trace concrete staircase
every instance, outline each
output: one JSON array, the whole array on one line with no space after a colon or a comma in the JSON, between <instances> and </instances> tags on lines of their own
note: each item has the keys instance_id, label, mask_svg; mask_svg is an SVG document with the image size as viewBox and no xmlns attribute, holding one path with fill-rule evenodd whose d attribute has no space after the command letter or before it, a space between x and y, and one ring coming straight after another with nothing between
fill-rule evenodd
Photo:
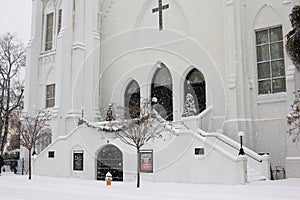
<instances>
[{"instance_id":1,"label":"concrete staircase","mask_svg":"<svg viewBox=\"0 0 300 200\"><path fill-rule=\"evenodd\" d=\"M247 182L249 183L259 181L263 181L267 180L267 178L259 173L259 172L255 170L248 165L247 168Z\"/></svg>"},{"instance_id":2,"label":"concrete staircase","mask_svg":"<svg viewBox=\"0 0 300 200\"><path fill-rule=\"evenodd\" d=\"M194 117L184 118L178 123L173 124L176 129L187 130L191 131L199 135L205 139L205 140L217 145L220 148L227 154L237 158L239 152L240 144L227 136L220 132L210 132L206 131L209 123L209 119L211 114L212 107L209 107L204 111L197 116ZM247 159L247 182L263 181L270 179L270 156L266 155L260 155L248 148L244 146L243 148L245 152L245 156Z\"/></svg>"}]
</instances>

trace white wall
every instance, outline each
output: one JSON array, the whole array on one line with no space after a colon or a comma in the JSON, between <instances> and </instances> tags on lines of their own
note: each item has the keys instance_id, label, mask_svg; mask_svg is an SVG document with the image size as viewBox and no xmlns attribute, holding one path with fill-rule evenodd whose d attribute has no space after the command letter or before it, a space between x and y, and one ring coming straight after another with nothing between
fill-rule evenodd
<instances>
[{"instance_id":1,"label":"white wall","mask_svg":"<svg viewBox=\"0 0 300 200\"><path fill-rule=\"evenodd\" d=\"M199 183L243 184L246 182L246 158L227 155L225 151L216 146L214 146L209 143L205 142L204 138L197 137L190 133L182 133L177 136L166 133L163 138L145 145L143 149L153 149L154 165L154 173L148 174L142 174L142 180L170 182ZM106 135L113 134L98 132L93 129L82 127L76 130L71 134L66 137L60 137L55 141L39 155L35 158L34 165L34 174L38 175L64 177L72 177L88 179L96 179L96 153L105 145L109 143L118 147L123 153L124 181L134 181L136 170L136 150L132 147L125 145L118 139L114 139ZM84 150L84 171L73 171L73 150ZM205 149L205 155L194 156L194 148L201 148ZM55 158L48 158L48 151L55 151ZM222 162L222 167L219 166Z\"/></svg>"}]
</instances>

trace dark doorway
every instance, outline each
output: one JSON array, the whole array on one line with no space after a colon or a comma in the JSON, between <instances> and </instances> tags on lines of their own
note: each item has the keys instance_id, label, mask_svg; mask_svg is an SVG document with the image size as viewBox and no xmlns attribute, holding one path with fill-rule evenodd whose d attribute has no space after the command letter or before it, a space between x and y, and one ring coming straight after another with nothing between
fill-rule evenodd
<instances>
[{"instance_id":1,"label":"dark doorway","mask_svg":"<svg viewBox=\"0 0 300 200\"><path fill-rule=\"evenodd\" d=\"M151 91L151 98L155 97L157 100L157 102L152 102L153 108L165 119L169 121L173 121L173 97L172 86L173 88L172 81L172 77L169 71L166 66L162 63L158 63L159 66L154 75L152 80Z\"/></svg>"},{"instance_id":2,"label":"dark doorway","mask_svg":"<svg viewBox=\"0 0 300 200\"><path fill-rule=\"evenodd\" d=\"M97 156L97 180L105 180L105 177L108 171L112 174L113 181L123 181L123 156L121 151L116 146L112 145L105 145L100 151Z\"/></svg>"}]
</instances>

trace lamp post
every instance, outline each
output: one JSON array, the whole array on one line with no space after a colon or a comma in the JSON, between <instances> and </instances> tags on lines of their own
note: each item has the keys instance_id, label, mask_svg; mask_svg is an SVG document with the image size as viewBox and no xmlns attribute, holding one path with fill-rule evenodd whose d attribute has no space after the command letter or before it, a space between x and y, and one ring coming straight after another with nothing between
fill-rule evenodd
<instances>
[{"instance_id":1,"label":"lamp post","mask_svg":"<svg viewBox=\"0 0 300 200\"><path fill-rule=\"evenodd\" d=\"M81 117L84 118L84 106L81 106Z\"/></svg>"},{"instance_id":2,"label":"lamp post","mask_svg":"<svg viewBox=\"0 0 300 200\"><path fill-rule=\"evenodd\" d=\"M156 97L152 97L151 102L153 102L155 105L158 101L158 99Z\"/></svg>"},{"instance_id":3,"label":"lamp post","mask_svg":"<svg viewBox=\"0 0 300 200\"><path fill-rule=\"evenodd\" d=\"M240 138L240 142L241 146L240 147L239 154L237 155L244 155L245 153L243 149L242 141L243 135L244 137L244 132L240 131L239 133L238 131L238 135Z\"/></svg>"},{"instance_id":4,"label":"lamp post","mask_svg":"<svg viewBox=\"0 0 300 200\"><path fill-rule=\"evenodd\" d=\"M35 156L36 154L35 148L36 149L35 145L34 143L33 148L32 156Z\"/></svg>"}]
</instances>

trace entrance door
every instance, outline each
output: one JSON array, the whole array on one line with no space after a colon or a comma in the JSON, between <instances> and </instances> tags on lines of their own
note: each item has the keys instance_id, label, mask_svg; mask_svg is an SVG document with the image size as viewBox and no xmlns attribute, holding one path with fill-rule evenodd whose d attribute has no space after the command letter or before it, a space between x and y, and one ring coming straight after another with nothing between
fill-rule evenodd
<instances>
[{"instance_id":1,"label":"entrance door","mask_svg":"<svg viewBox=\"0 0 300 200\"><path fill-rule=\"evenodd\" d=\"M116 146L112 145L105 145L100 151L97 156L97 180L105 180L105 176L108 171L112 174L113 181L123 181L123 159L122 152Z\"/></svg>"}]
</instances>

